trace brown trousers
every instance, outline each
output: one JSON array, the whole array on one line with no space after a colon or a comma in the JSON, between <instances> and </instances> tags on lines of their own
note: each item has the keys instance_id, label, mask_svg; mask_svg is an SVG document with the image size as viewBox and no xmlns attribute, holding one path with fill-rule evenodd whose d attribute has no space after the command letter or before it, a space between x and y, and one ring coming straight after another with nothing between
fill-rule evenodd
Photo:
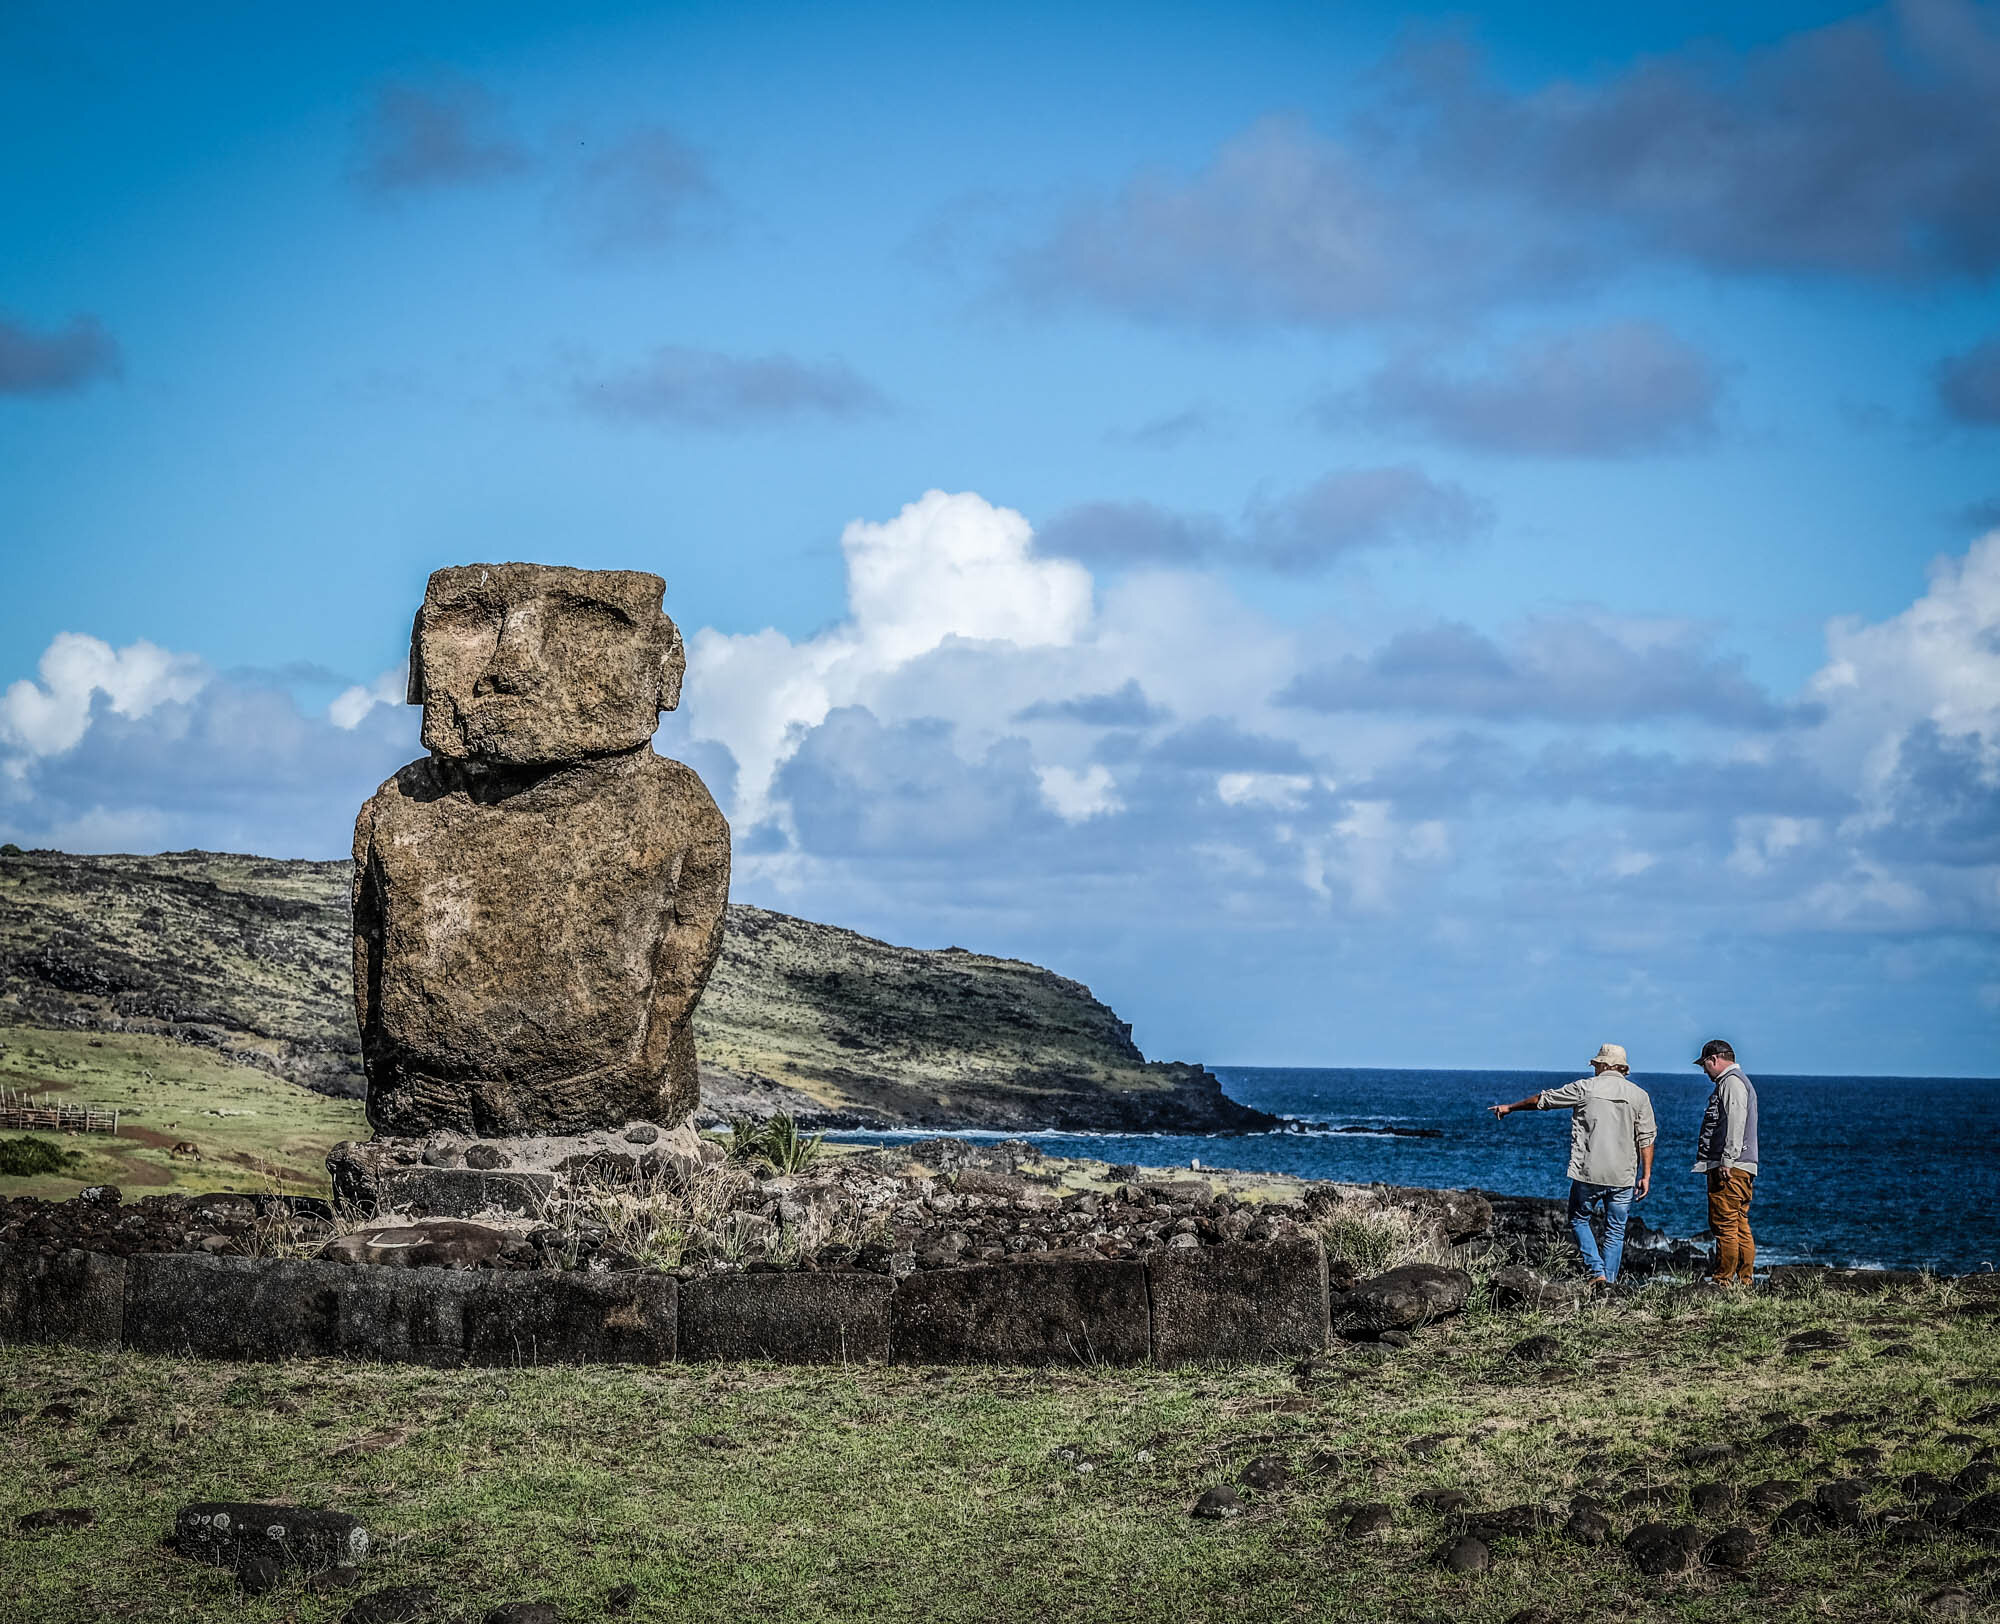
<instances>
[{"instance_id":1,"label":"brown trousers","mask_svg":"<svg viewBox=\"0 0 2000 1624\"><path fill-rule=\"evenodd\" d=\"M1711 1278L1717 1282L1739 1282L1747 1286L1752 1283L1755 1247L1748 1216L1753 1196L1755 1175L1735 1168L1724 1170L1712 1169L1707 1173L1709 1226L1715 1241L1715 1262Z\"/></svg>"}]
</instances>

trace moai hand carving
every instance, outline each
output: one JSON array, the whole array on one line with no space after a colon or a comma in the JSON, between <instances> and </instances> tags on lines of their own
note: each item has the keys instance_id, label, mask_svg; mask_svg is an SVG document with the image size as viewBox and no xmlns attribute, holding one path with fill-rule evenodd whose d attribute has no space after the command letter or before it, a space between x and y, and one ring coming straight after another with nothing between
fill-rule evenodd
<instances>
[{"instance_id":1,"label":"moai hand carving","mask_svg":"<svg viewBox=\"0 0 2000 1624\"><path fill-rule=\"evenodd\" d=\"M696 773L650 750L659 713L677 705L685 659L679 633L661 609L663 581L647 573L500 563L444 569L432 575L412 633L409 703L424 705L422 740L430 756L403 768L360 811L354 839L355 991L368 1084L368 1118L379 1134L568 1135L640 1120L672 1125L688 1117L699 1096L690 1020L720 948L729 879L729 828Z\"/></svg>"}]
</instances>

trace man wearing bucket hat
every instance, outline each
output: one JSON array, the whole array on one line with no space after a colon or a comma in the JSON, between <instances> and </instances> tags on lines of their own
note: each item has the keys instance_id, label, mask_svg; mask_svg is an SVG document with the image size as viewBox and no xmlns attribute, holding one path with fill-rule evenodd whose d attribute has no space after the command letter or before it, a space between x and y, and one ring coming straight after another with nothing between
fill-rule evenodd
<instances>
[{"instance_id":1,"label":"man wearing bucket hat","mask_svg":"<svg viewBox=\"0 0 2000 1624\"><path fill-rule=\"evenodd\" d=\"M1631 1204L1649 1192L1656 1134L1654 1114L1648 1093L1630 1081L1628 1057L1623 1046L1606 1042L1592 1059L1593 1075L1510 1103L1490 1106L1497 1120L1516 1110L1567 1107L1573 1111L1568 1216L1585 1263L1595 1284L1617 1281ZM1603 1237L1601 1249L1592 1220L1602 1223Z\"/></svg>"}]
</instances>

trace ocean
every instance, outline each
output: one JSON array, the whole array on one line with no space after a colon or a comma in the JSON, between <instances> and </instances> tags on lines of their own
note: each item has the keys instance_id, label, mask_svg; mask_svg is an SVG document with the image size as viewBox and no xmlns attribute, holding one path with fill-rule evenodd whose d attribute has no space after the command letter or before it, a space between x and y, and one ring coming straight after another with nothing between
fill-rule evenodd
<instances>
[{"instance_id":1,"label":"ocean","mask_svg":"<svg viewBox=\"0 0 2000 1624\"><path fill-rule=\"evenodd\" d=\"M2000 1079L1805 1077L1765 1075L1752 1071L1760 1102L1761 1167L1751 1216L1761 1263L1806 1262L1964 1272L2000 1268ZM1287 1119L1286 1131L1236 1137L1038 1133L1027 1136L1047 1153L1124 1162L1282 1172L1312 1178L1560 1196L1567 1192L1569 1112L1517 1113L1497 1122L1484 1108L1571 1080L1577 1072L1258 1068L1212 1065L1230 1097ZM1676 1236L1699 1236L1707 1226L1703 1182L1688 1169L1710 1083L1691 1067L1686 1074L1643 1074L1634 1078L1653 1098L1659 1134L1652 1195L1634 1210L1649 1224ZM838 1134L844 1141L884 1143L900 1135ZM1434 1138L1392 1133L1390 1129L1433 1129Z\"/></svg>"}]
</instances>

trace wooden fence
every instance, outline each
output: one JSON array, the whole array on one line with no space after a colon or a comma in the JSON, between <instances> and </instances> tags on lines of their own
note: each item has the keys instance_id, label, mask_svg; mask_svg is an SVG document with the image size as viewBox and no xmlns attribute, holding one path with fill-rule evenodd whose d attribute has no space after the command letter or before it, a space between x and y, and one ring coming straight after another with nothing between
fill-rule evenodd
<instances>
[{"instance_id":1,"label":"wooden fence","mask_svg":"<svg viewBox=\"0 0 2000 1624\"><path fill-rule=\"evenodd\" d=\"M117 1134L119 1110L83 1104L67 1104L47 1096L30 1095L25 1092L0 1089L0 1129L34 1129L48 1131Z\"/></svg>"}]
</instances>

